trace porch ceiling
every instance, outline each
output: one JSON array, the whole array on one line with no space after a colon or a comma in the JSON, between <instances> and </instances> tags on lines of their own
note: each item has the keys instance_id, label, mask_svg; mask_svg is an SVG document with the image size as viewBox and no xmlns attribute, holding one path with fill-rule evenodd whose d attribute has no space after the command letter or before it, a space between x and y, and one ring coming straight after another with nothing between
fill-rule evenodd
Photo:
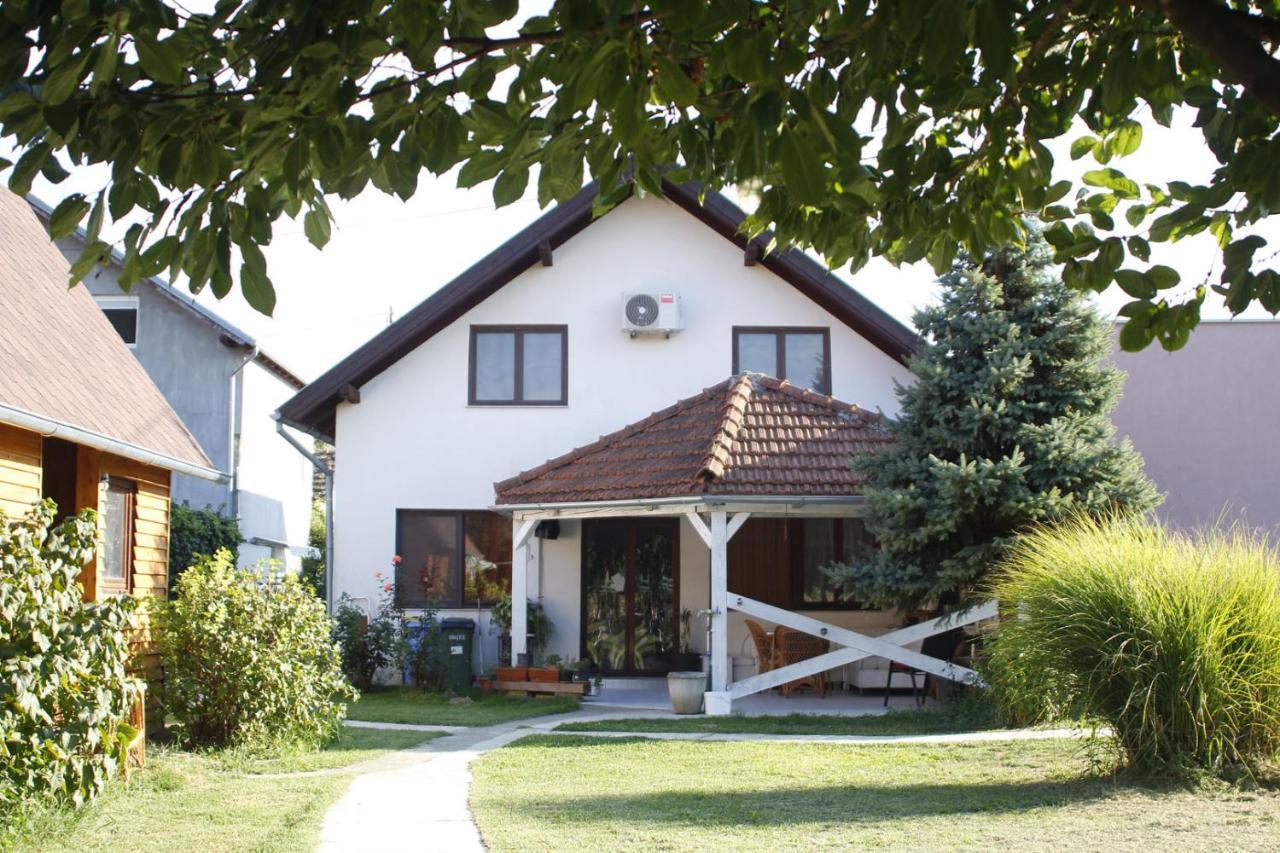
<instances>
[{"instance_id":1,"label":"porch ceiling","mask_svg":"<svg viewBox=\"0 0 1280 853\"><path fill-rule=\"evenodd\" d=\"M861 479L848 463L854 455L887 449L894 440L883 416L761 374L745 372L594 442L495 485L497 509L513 512L577 512L620 511L624 508L684 512L695 506L726 508L731 504L752 504L752 511L765 512L767 505L784 514L806 504L857 504Z\"/></svg>"}]
</instances>

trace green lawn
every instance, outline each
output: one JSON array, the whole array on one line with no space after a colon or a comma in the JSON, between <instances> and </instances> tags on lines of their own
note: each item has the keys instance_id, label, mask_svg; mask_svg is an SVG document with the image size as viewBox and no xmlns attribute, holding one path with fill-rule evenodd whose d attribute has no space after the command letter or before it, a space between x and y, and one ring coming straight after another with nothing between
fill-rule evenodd
<instances>
[{"instance_id":1,"label":"green lawn","mask_svg":"<svg viewBox=\"0 0 1280 853\"><path fill-rule=\"evenodd\" d=\"M487 846L494 851L584 849L635 850L787 850L872 848L903 851L979 849L1092 850L1274 850L1280 834L1280 793L1274 790L1152 788L1120 782L1102 772L1078 742L1042 741L919 746L621 740L547 735L524 739L481 758L473 767L472 807Z\"/></svg>"},{"instance_id":2,"label":"green lawn","mask_svg":"<svg viewBox=\"0 0 1280 853\"><path fill-rule=\"evenodd\" d=\"M734 716L716 717L693 716L674 719L617 719L586 722L568 722L557 726L557 730L573 731L728 733L816 735L908 735L991 730L1005 727L992 717L962 717L944 710L899 710L880 715L846 716L796 714L784 716L758 717Z\"/></svg>"},{"instance_id":3,"label":"green lawn","mask_svg":"<svg viewBox=\"0 0 1280 853\"><path fill-rule=\"evenodd\" d=\"M387 687L364 693L358 701L348 707L348 717L353 720L431 725L484 726L520 719L576 710L579 706L577 697L559 696L531 699L498 693L471 692L467 695L473 702L468 705L451 705L446 697L438 694L427 694L413 688Z\"/></svg>"},{"instance_id":4,"label":"green lawn","mask_svg":"<svg viewBox=\"0 0 1280 853\"><path fill-rule=\"evenodd\" d=\"M342 767L423 742L433 735L416 732L345 729L340 739L318 753L293 753L261 760L239 753L195 753L150 747L147 768L133 773L128 783L114 782L99 799L83 810L53 809L35 811L18 838L7 837L0 828L0 848L47 853L130 850L148 853L191 851L305 851L314 847L325 811L345 791L351 780L349 773L317 776L266 776L270 774Z\"/></svg>"}]
</instances>

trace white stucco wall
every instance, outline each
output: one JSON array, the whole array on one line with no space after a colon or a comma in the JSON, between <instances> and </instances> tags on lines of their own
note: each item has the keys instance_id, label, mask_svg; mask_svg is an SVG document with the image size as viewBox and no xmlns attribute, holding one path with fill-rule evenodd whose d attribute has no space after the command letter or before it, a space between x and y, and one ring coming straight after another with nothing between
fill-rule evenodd
<instances>
[{"instance_id":1,"label":"white stucco wall","mask_svg":"<svg viewBox=\"0 0 1280 853\"><path fill-rule=\"evenodd\" d=\"M283 560L287 568L296 571L307 546L312 496L312 466L306 459L278 435L271 414L296 392L294 388L256 362L250 362L241 373L237 483L241 532L245 540L240 549L240 562L246 565L260 559L273 557ZM255 537L288 544L286 549L251 543ZM293 432L303 446L311 446L311 437Z\"/></svg>"},{"instance_id":2,"label":"white stucco wall","mask_svg":"<svg viewBox=\"0 0 1280 853\"><path fill-rule=\"evenodd\" d=\"M493 505L493 483L588 442L727 378L732 370L732 326L829 326L833 396L869 408L895 412L894 383L909 381L909 371L762 266L744 267L740 250L673 204L655 198L631 199L555 250L553 267L533 267L361 388L361 403L339 405L336 428L335 593L375 599L374 571L385 571L395 546L395 508L469 509ZM568 405L564 407L468 407L467 400L469 326L473 324L566 324L568 328ZM551 650L577 657L579 548L575 525L566 525L566 536L543 545L542 596L557 629ZM626 336L620 329L620 297L625 292L662 290L681 294L686 329L668 339ZM685 603L705 590L704 548L691 530L682 532Z\"/></svg>"}]
</instances>

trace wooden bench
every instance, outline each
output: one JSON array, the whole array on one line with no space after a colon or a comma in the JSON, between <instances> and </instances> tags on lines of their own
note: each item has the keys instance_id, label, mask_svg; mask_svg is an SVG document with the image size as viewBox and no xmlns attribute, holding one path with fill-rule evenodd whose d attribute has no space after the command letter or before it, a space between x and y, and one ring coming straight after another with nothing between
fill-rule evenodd
<instances>
[{"instance_id":1,"label":"wooden bench","mask_svg":"<svg viewBox=\"0 0 1280 853\"><path fill-rule=\"evenodd\" d=\"M554 695L561 694L584 696L588 685L582 682L545 682L523 681L494 681L493 690L509 693L522 693L531 695L542 694Z\"/></svg>"}]
</instances>

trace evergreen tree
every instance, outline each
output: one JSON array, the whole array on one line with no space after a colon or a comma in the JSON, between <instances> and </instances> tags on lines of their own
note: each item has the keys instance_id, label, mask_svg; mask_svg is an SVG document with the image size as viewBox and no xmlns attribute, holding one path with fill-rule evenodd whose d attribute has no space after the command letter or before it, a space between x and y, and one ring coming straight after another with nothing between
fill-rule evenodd
<instances>
[{"instance_id":1,"label":"evergreen tree","mask_svg":"<svg viewBox=\"0 0 1280 853\"><path fill-rule=\"evenodd\" d=\"M1121 393L1124 375L1107 363L1112 331L1080 293L1067 287L1051 267L1052 249L1035 237L1025 250L1005 249L981 263L961 262L945 277L942 304L920 311L914 320L925 341L910 365L918 381L897 391L901 409L895 449L853 460L866 479L867 528L882 547L862 562L828 570L854 597L883 606L914 607L930 601L952 603L967 597L1022 527L1081 512L1144 511L1159 503L1159 494L1142 473L1142 459L1127 442L1117 443L1110 414Z\"/></svg>"}]
</instances>

